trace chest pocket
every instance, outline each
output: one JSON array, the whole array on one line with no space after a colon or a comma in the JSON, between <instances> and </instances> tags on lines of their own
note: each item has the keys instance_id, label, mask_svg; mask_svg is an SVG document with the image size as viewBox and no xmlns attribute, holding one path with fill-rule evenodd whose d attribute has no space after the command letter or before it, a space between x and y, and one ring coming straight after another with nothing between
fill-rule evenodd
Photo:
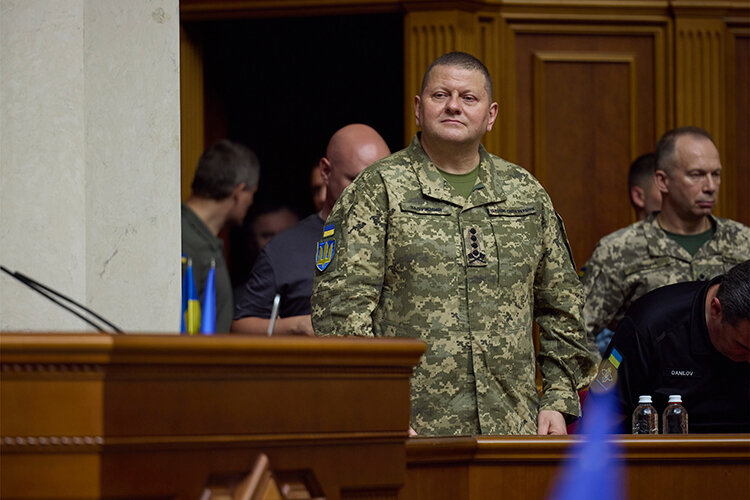
<instances>
[{"instance_id":1,"label":"chest pocket","mask_svg":"<svg viewBox=\"0 0 750 500\"><path fill-rule=\"evenodd\" d=\"M500 285L510 285L528 280L539 261L542 247L542 237L541 216L536 207L531 206L525 207L488 207L489 214L498 255Z\"/></svg>"}]
</instances>

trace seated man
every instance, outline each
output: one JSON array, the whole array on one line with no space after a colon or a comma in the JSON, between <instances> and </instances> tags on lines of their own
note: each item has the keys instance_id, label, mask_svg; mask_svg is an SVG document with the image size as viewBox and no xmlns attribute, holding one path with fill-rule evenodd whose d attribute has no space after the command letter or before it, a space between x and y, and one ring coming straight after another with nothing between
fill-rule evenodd
<instances>
[{"instance_id":1,"label":"seated man","mask_svg":"<svg viewBox=\"0 0 750 500\"><path fill-rule=\"evenodd\" d=\"M750 433L750 259L708 282L685 282L663 287L649 293L635 302L619 325L606 353L597 378L592 385L592 390L607 389L616 383L627 433L631 426L631 417L640 395L652 395L656 409L660 414L666 406L669 395L680 394L688 414L689 433Z\"/></svg>"},{"instance_id":2,"label":"seated man","mask_svg":"<svg viewBox=\"0 0 750 500\"><path fill-rule=\"evenodd\" d=\"M323 232L324 222L338 198L344 190L359 173L372 163L390 154L387 144L375 130L363 124L350 124L337 131L330 140L326 150L326 156L320 160L321 173L325 186L325 201L320 211L306 218L293 227L279 234L263 248L253 268L250 278L238 298L232 332L260 335L267 335L275 294L280 295L279 319L275 322L272 334L277 335L313 335L310 313L310 298L312 291L316 243Z\"/></svg>"}]
</instances>

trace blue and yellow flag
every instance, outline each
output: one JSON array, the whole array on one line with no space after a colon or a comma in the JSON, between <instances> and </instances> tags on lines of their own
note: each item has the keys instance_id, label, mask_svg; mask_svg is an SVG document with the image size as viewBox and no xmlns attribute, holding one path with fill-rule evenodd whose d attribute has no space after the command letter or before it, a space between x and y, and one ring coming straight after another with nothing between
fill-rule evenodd
<instances>
[{"instance_id":1,"label":"blue and yellow flag","mask_svg":"<svg viewBox=\"0 0 750 500\"><path fill-rule=\"evenodd\" d=\"M204 290L204 295L201 310L201 314L200 333L208 335L214 334L216 329L216 299L215 276L215 260L212 259Z\"/></svg>"},{"instance_id":2,"label":"blue and yellow flag","mask_svg":"<svg viewBox=\"0 0 750 500\"><path fill-rule=\"evenodd\" d=\"M582 439L571 446L569 456L561 467L559 474L547 500L622 500L626 498L621 451L614 436L609 434L613 423L618 420L619 406L615 389L602 392L589 394L584 407L582 423Z\"/></svg>"},{"instance_id":3,"label":"blue and yellow flag","mask_svg":"<svg viewBox=\"0 0 750 500\"><path fill-rule=\"evenodd\" d=\"M183 317L182 321L183 331L191 335L197 334L199 330L201 313L197 289L194 280L192 268L192 260L187 258L187 268L183 280Z\"/></svg>"}]
</instances>

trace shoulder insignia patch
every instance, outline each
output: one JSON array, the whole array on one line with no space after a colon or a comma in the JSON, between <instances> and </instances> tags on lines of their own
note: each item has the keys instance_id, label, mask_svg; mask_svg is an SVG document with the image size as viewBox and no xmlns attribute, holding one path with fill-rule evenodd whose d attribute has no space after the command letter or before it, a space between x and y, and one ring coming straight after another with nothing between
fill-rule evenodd
<instances>
[{"instance_id":1,"label":"shoulder insignia patch","mask_svg":"<svg viewBox=\"0 0 750 500\"><path fill-rule=\"evenodd\" d=\"M323 230L323 238L326 238L334 235L334 226L335 225L332 224L325 226Z\"/></svg>"},{"instance_id":2,"label":"shoulder insignia patch","mask_svg":"<svg viewBox=\"0 0 750 500\"><path fill-rule=\"evenodd\" d=\"M323 241L319 241L317 245L316 258L316 268L322 272L327 268L333 257L335 246L335 240L327 240ZM333 232L333 226L331 226L331 235Z\"/></svg>"},{"instance_id":3,"label":"shoulder insignia patch","mask_svg":"<svg viewBox=\"0 0 750 500\"><path fill-rule=\"evenodd\" d=\"M609 357L601 362L599 371L595 379L592 383L590 388L593 393L604 393L609 391L615 386L617 379L617 371L622 360L622 356L614 347Z\"/></svg>"}]
</instances>

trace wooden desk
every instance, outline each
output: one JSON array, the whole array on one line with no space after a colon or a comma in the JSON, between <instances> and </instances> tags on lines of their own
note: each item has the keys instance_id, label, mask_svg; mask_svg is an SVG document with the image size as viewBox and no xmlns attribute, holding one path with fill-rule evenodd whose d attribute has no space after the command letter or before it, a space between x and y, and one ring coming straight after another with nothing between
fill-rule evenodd
<instances>
[{"instance_id":1,"label":"wooden desk","mask_svg":"<svg viewBox=\"0 0 750 500\"><path fill-rule=\"evenodd\" d=\"M547 498L568 449L578 437L526 436L497 437L412 438L407 443L407 467L406 484L399 494L399 500L484 500L512 499L541 500ZM683 436L612 436L615 445L621 447L618 455L624 462L625 498L634 500L697 499L750 499L750 435L688 435Z\"/></svg>"},{"instance_id":2,"label":"wooden desk","mask_svg":"<svg viewBox=\"0 0 750 500\"><path fill-rule=\"evenodd\" d=\"M0 495L3 499L20 498L152 498L197 499L212 474L248 473L258 452L266 453L274 471L312 471L329 500L354 497L395 498L405 478L405 444L409 419L409 378L425 347L421 342L405 339L318 338L255 338L239 336L189 337L154 335L74 335L0 334Z\"/></svg>"},{"instance_id":3,"label":"wooden desk","mask_svg":"<svg viewBox=\"0 0 750 500\"><path fill-rule=\"evenodd\" d=\"M416 500L544 499L575 437L501 437L407 438L410 375L425 347L421 342L399 339L209 337L0 334L0 495L3 499L198 498L205 484L221 475L248 473L258 452L266 453L275 472L311 471L330 500L362 498ZM613 436L626 466L626 487L632 500L664 499L745 498L750 497L750 436Z\"/></svg>"}]
</instances>

